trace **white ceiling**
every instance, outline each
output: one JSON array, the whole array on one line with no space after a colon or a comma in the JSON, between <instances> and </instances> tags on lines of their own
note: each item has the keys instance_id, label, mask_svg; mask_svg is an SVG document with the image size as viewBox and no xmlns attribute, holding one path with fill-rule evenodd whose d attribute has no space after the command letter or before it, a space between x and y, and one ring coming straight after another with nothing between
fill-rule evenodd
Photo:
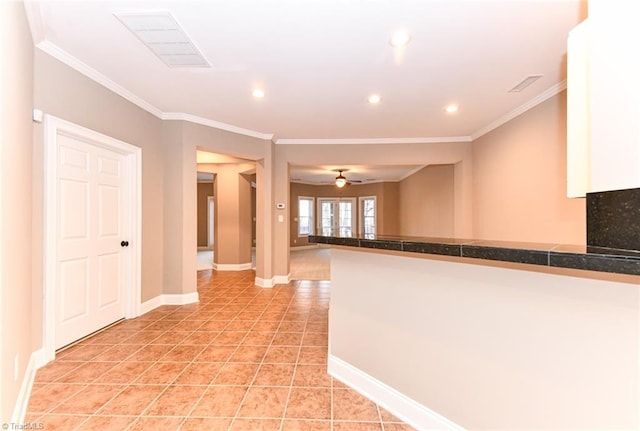
<instances>
[{"instance_id":1,"label":"white ceiling","mask_svg":"<svg viewBox=\"0 0 640 431\"><path fill-rule=\"evenodd\" d=\"M218 122L222 127L274 139L310 139L409 138L426 141L447 138L468 140L513 113L560 90L565 76L566 38L569 30L586 16L586 2L578 0L499 1L425 0L228 0L192 1L48 1L27 4L35 42L44 49L120 92L124 96L162 117L191 116L199 121ZM112 14L140 11L169 11L213 67L209 68L168 68ZM387 43L393 31L402 28L411 32L411 43L399 51ZM520 93L507 92L530 74L543 74L542 78ZM442 110L448 103L458 103L460 111L452 116ZM366 101L371 93L381 94L382 102L374 107ZM255 99L251 93L258 86L267 94L263 99Z\"/></svg>"}]
</instances>

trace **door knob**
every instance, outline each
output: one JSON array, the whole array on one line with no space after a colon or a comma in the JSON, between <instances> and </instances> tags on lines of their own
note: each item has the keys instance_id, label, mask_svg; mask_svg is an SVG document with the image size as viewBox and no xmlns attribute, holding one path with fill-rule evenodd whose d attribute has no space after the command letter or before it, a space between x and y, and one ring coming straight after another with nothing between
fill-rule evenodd
<instances>
[{"instance_id":1,"label":"door knob","mask_svg":"<svg viewBox=\"0 0 640 431\"><path fill-rule=\"evenodd\" d=\"M128 241L123 241L125 240L121 241L120 245L123 247L128 247L129 243Z\"/></svg>"}]
</instances>

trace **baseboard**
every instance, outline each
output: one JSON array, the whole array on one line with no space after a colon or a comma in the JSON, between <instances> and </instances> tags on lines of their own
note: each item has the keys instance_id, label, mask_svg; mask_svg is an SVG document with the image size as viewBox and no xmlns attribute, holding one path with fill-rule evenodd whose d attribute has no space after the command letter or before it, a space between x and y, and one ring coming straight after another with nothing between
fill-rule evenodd
<instances>
[{"instance_id":1,"label":"baseboard","mask_svg":"<svg viewBox=\"0 0 640 431\"><path fill-rule=\"evenodd\" d=\"M11 421L12 424L24 424L28 404L35 377L37 369L45 365L45 353L43 349L39 349L31 354L25 371L12 416Z\"/></svg>"},{"instance_id":2,"label":"baseboard","mask_svg":"<svg viewBox=\"0 0 640 431\"><path fill-rule=\"evenodd\" d=\"M140 307L140 315L141 315L145 314L152 310L161 306L164 305L163 299L163 295L159 295L155 297L142 303Z\"/></svg>"},{"instance_id":3,"label":"baseboard","mask_svg":"<svg viewBox=\"0 0 640 431\"><path fill-rule=\"evenodd\" d=\"M279 275L274 276L274 284L288 284L291 280L291 275L289 272L289 274L282 276L283 275L277 276Z\"/></svg>"},{"instance_id":4,"label":"baseboard","mask_svg":"<svg viewBox=\"0 0 640 431\"><path fill-rule=\"evenodd\" d=\"M253 264L250 262L251 263L235 264L221 264L213 263L213 269L219 271L237 271L248 270L252 269Z\"/></svg>"},{"instance_id":5,"label":"baseboard","mask_svg":"<svg viewBox=\"0 0 640 431\"><path fill-rule=\"evenodd\" d=\"M330 354L328 360L328 374L357 391L411 426L418 430L431 431L465 431L462 427L422 405L348 363Z\"/></svg>"},{"instance_id":6,"label":"baseboard","mask_svg":"<svg viewBox=\"0 0 640 431\"><path fill-rule=\"evenodd\" d=\"M254 283L256 286L266 288L271 288L278 284L289 284L291 275L290 273L285 276L275 276L269 279L266 279L258 277L255 278Z\"/></svg>"},{"instance_id":7,"label":"baseboard","mask_svg":"<svg viewBox=\"0 0 640 431\"><path fill-rule=\"evenodd\" d=\"M199 302L199 296L197 292L192 292L185 294L162 294L155 297L142 303L140 308L141 314L145 314L150 311L163 305L184 305Z\"/></svg>"},{"instance_id":8,"label":"baseboard","mask_svg":"<svg viewBox=\"0 0 640 431\"><path fill-rule=\"evenodd\" d=\"M270 279L266 279L258 277L255 277L254 284L259 287L266 288L272 288L275 284L272 278Z\"/></svg>"}]
</instances>

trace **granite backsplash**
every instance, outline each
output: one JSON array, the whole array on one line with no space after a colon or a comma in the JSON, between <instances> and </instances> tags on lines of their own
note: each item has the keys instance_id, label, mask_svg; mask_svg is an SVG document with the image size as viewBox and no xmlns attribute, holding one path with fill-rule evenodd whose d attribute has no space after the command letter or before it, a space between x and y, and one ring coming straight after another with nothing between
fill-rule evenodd
<instances>
[{"instance_id":1,"label":"granite backsplash","mask_svg":"<svg viewBox=\"0 0 640 431\"><path fill-rule=\"evenodd\" d=\"M587 193L587 245L592 246L631 250L640 250L640 188L592 193Z\"/></svg>"}]
</instances>

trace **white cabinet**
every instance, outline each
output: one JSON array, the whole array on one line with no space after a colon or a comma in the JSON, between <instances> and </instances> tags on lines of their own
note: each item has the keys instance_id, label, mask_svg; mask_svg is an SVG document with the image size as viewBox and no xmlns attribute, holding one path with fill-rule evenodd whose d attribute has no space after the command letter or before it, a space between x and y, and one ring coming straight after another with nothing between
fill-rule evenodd
<instances>
[{"instance_id":1,"label":"white cabinet","mask_svg":"<svg viewBox=\"0 0 640 431\"><path fill-rule=\"evenodd\" d=\"M589 107L589 39L589 21L585 20L571 31L568 38L567 55L567 185L567 194L568 198L585 197L589 189L590 122Z\"/></svg>"}]
</instances>

